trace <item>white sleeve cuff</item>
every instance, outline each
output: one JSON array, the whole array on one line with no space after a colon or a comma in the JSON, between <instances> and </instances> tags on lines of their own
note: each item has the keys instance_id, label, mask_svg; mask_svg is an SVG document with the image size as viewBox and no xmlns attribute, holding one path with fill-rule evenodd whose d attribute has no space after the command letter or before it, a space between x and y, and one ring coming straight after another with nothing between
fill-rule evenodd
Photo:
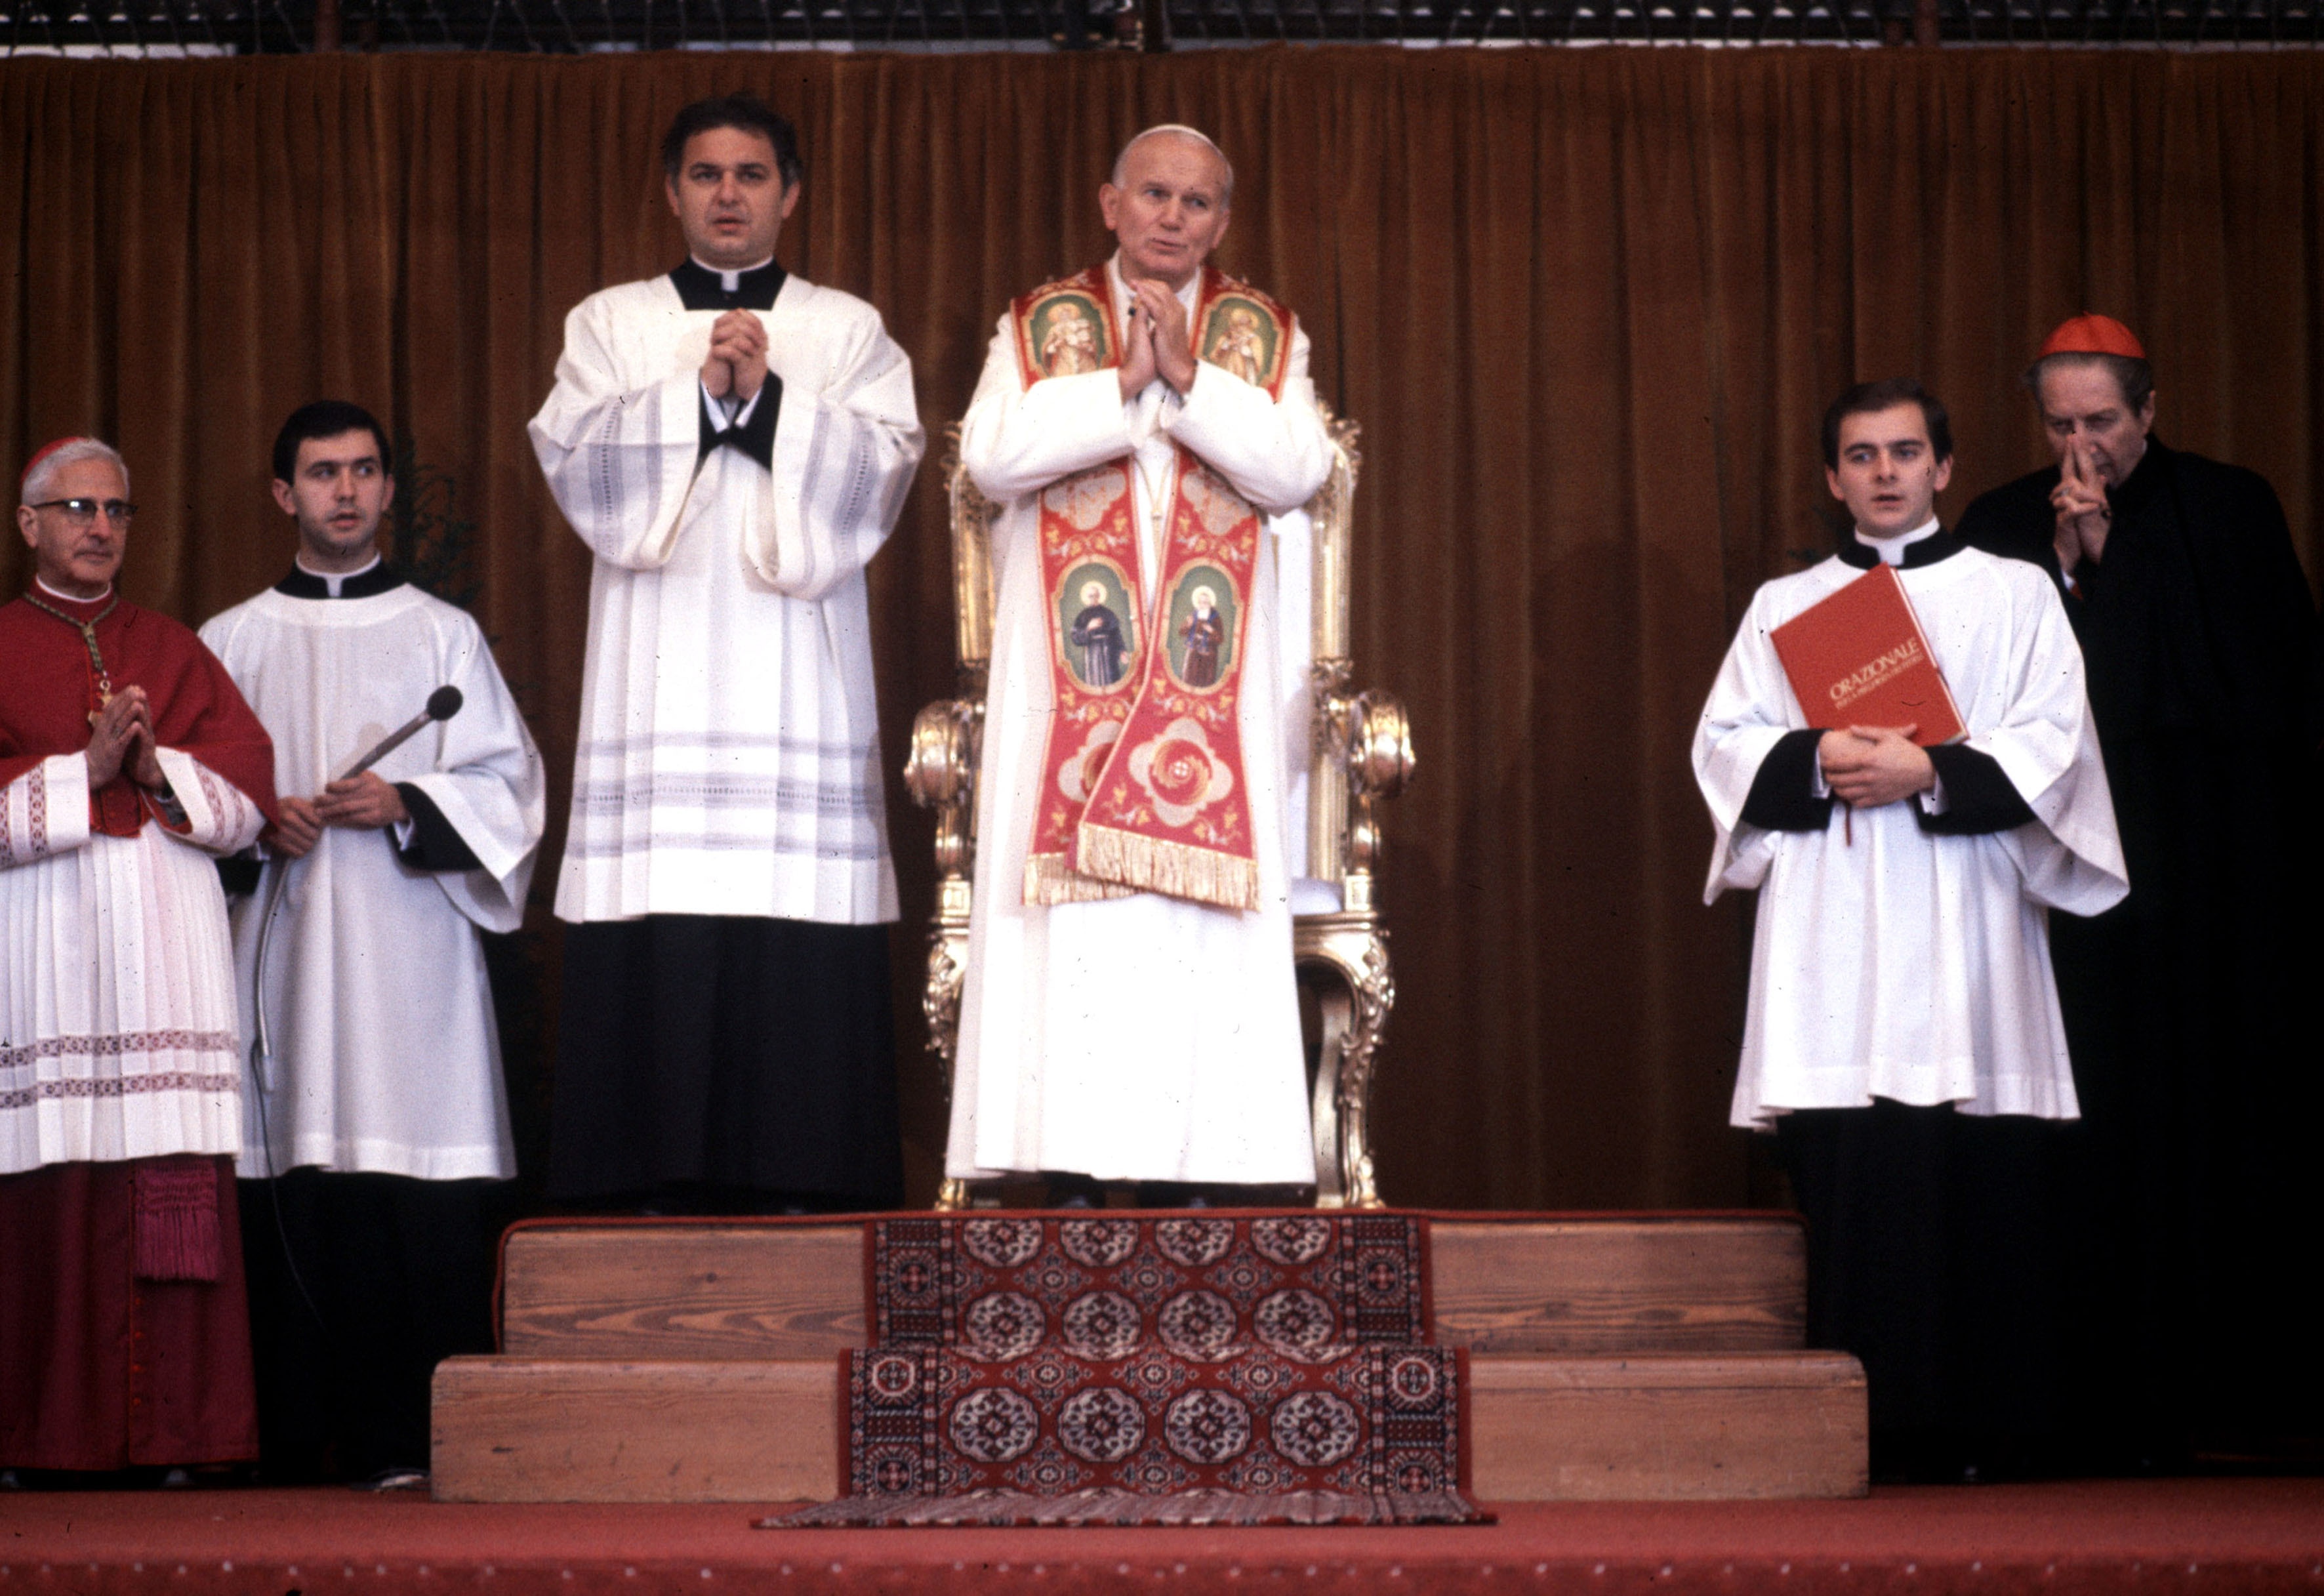
<instances>
[{"instance_id":1,"label":"white sleeve cuff","mask_svg":"<svg viewBox=\"0 0 2324 1596\"><path fill-rule=\"evenodd\" d=\"M21 865L85 845L91 836L90 792L84 753L51 755L0 790L0 867Z\"/></svg>"},{"instance_id":2,"label":"white sleeve cuff","mask_svg":"<svg viewBox=\"0 0 2324 1596\"><path fill-rule=\"evenodd\" d=\"M699 385L706 412L715 429L721 432L739 428L747 423L760 400L767 391L767 384L763 383L758 392L737 409L732 398L721 399L712 395L706 384Z\"/></svg>"}]
</instances>

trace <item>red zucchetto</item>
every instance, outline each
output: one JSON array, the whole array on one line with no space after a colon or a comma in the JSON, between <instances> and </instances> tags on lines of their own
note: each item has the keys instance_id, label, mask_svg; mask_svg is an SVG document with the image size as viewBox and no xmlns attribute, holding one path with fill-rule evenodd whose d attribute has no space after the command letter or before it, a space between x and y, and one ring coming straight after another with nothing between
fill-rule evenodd
<instances>
[{"instance_id":1,"label":"red zucchetto","mask_svg":"<svg viewBox=\"0 0 2324 1596\"><path fill-rule=\"evenodd\" d=\"M2042 344L2037 358L2067 354L2105 355L2141 360L2148 358L2143 346L2126 325L2109 317L2086 312L2061 323Z\"/></svg>"},{"instance_id":2,"label":"red zucchetto","mask_svg":"<svg viewBox=\"0 0 2324 1596\"><path fill-rule=\"evenodd\" d=\"M93 440L78 436L69 436L57 438L43 446L30 457L26 462L20 475L20 490L42 462L62 448L73 444Z\"/></svg>"}]
</instances>

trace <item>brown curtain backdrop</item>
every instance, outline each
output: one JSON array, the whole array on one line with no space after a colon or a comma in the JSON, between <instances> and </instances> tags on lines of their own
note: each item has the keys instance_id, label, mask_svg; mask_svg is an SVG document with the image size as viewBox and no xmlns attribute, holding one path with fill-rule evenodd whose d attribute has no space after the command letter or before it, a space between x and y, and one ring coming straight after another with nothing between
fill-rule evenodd
<instances>
[{"instance_id":1,"label":"brown curtain backdrop","mask_svg":"<svg viewBox=\"0 0 2324 1596\"><path fill-rule=\"evenodd\" d=\"M1236 159L1240 186L1222 262L1286 297L1313 331L1321 392L1364 425L1357 627L1360 681L1401 693L1417 725L1421 780L1388 813L1386 886L1400 988L1376 1105L1385 1191L1407 1203L1523 1206L1732 1204L1765 1196L1745 1135L1724 1128L1743 986L1738 908L1699 902L1711 835L1685 759L1699 705L1749 590L1829 544L1813 430L1822 403L1849 380L1917 372L1954 407L1960 463L1947 507L2045 458L2016 374L2050 324L2087 307L2126 318L2154 353L2166 438L2265 471L2283 496L2312 577L2324 494L2317 409L2324 392L2324 53L1273 50L1135 56L663 55L586 60L456 57L0 65L1 461L69 429L118 439L143 504L125 581L131 595L195 623L276 578L293 540L264 494L272 429L309 397L348 396L408 429L483 538L481 613L557 777L530 936L554 983L553 885L577 706L589 563L541 488L522 427L548 391L566 309L598 286L668 269L679 255L653 161L662 126L688 98L738 87L762 91L801 127L809 187L781 247L788 266L870 298L910 353L932 434L964 409L995 318L1010 294L1105 252L1093 195L1123 137L1161 119L1209 128ZM947 556L935 456L872 583L888 764L900 766L912 712L950 687ZM915 1195L933 1189L943 1121L916 1004L931 829L895 786L890 805L908 919L895 937ZM20 587L29 563L11 539L0 581Z\"/></svg>"}]
</instances>

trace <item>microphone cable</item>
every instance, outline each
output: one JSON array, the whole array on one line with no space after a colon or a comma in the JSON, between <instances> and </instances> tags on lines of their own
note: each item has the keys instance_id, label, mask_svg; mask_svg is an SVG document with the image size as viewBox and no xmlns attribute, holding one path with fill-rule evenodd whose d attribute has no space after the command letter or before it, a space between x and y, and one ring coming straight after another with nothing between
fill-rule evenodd
<instances>
[{"instance_id":1,"label":"microphone cable","mask_svg":"<svg viewBox=\"0 0 2324 1596\"><path fill-rule=\"evenodd\" d=\"M285 1267L299 1295L327 1340L333 1333L298 1267L282 1211L280 1185L282 1175L274 1166L272 1120L266 1072L273 1058L267 1010L267 961L275 919L290 872L301 861L286 857L266 884L252 976L254 1029L248 1065L257 1102L263 1166ZM340 779L362 774L428 724L447 722L465 706L460 689L447 683L432 691L421 713L366 752Z\"/></svg>"},{"instance_id":2,"label":"microphone cable","mask_svg":"<svg viewBox=\"0 0 2324 1596\"><path fill-rule=\"evenodd\" d=\"M284 1265L298 1295L327 1340L332 1338L332 1327L316 1302L297 1264L282 1209L280 1172L275 1167L272 1146L272 1125L266 1076L272 1056L266 1010L265 967L275 916L280 907L290 870L300 861L285 856L266 883L253 972L254 1035L248 1060L257 1104L259 1137L270 1202Z\"/></svg>"}]
</instances>

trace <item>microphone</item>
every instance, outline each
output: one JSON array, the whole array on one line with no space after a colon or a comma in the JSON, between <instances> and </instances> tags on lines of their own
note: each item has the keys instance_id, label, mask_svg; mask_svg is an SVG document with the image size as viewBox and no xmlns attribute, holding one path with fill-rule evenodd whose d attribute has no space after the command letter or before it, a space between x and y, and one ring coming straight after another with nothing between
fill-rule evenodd
<instances>
[{"instance_id":1,"label":"microphone","mask_svg":"<svg viewBox=\"0 0 2324 1596\"><path fill-rule=\"evenodd\" d=\"M268 951L278 907L292 861L282 861L271 876L261 910L260 930L253 970L254 1036L250 1061L259 1099L262 1127L267 1137L265 1151L269 1174L272 1175L271 1130L266 1121L267 1078L272 1055L267 1006ZM447 721L462 708L463 696L457 687L446 684L432 691L422 712L376 745L340 778L344 780L364 772L432 722Z\"/></svg>"},{"instance_id":2,"label":"microphone","mask_svg":"<svg viewBox=\"0 0 2324 1596\"><path fill-rule=\"evenodd\" d=\"M339 779L345 780L362 773L385 757L430 723L447 720L458 712L464 701L461 692L455 687L447 685L438 687L430 695L422 712L374 746Z\"/></svg>"}]
</instances>

